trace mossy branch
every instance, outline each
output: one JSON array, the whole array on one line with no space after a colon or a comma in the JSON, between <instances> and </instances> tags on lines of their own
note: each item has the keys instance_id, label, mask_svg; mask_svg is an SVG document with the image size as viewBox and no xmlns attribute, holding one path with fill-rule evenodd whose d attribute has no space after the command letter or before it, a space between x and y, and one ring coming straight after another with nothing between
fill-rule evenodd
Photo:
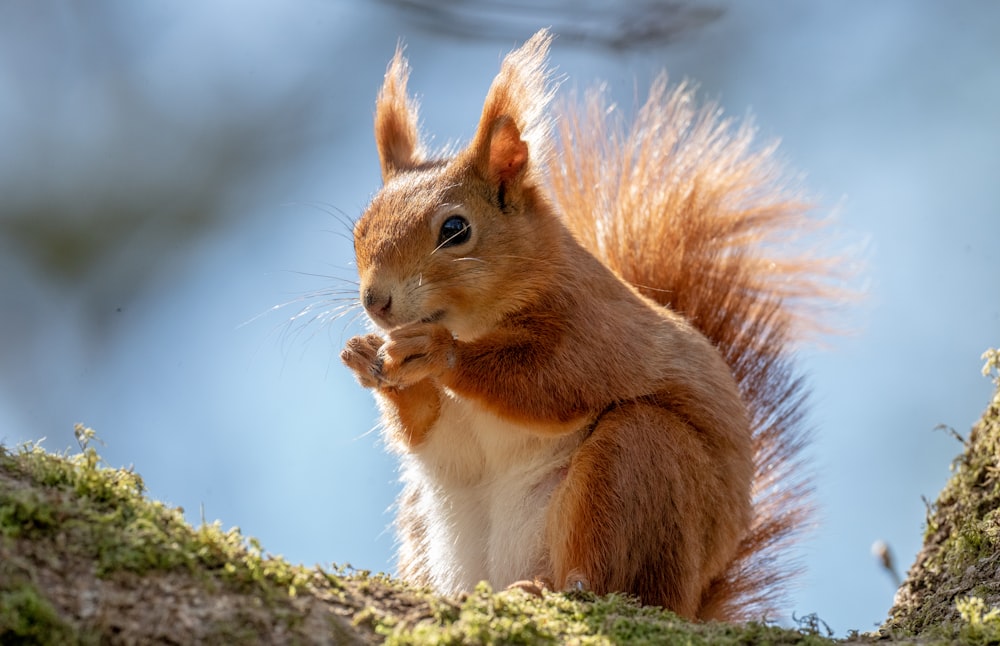
<instances>
[{"instance_id":1,"label":"mossy branch","mask_svg":"<svg viewBox=\"0 0 1000 646\"><path fill-rule=\"evenodd\" d=\"M929 509L924 544L897 595L888 619L881 629L883 635L889 636L949 639L959 637L967 643L1000 643L1000 579L996 576L1000 568L1000 351L993 349L984 354L983 376L991 376L996 390L981 419L964 442L964 451L953 464L953 474L936 501Z\"/></svg>"},{"instance_id":2,"label":"mossy branch","mask_svg":"<svg viewBox=\"0 0 1000 646\"><path fill-rule=\"evenodd\" d=\"M443 598L381 575L291 564L266 553L258 541L215 523L192 527L179 510L147 498L141 477L132 470L106 467L92 444L97 440L92 430L78 426L79 454L54 454L32 444L11 451L0 446L0 643L72 644L107 643L293 643L316 644L362 643L423 644L551 643L832 644L820 619L808 617L797 631L766 624L690 624L658 608L642 607L623 597L547 593L540 599L520 591L494 592L484 585L460 599ZM992 402L970 435L953 477L932 509L925 546L898 595L890 617L877 638L896 641L997 643L1000 639L1000 585L996 578L1000 555L1000 353L993 350L984 357L998 389Z\"/></svg>"}]
</instances>

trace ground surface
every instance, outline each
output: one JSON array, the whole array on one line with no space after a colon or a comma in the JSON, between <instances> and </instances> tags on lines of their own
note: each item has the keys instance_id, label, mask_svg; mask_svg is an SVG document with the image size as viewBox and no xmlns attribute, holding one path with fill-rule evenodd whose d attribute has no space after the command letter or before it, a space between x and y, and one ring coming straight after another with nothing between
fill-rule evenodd
<instances>
[{"instance_id":1,"label":"ground surface","mask_svg":"<svg viewBox=\"0 0 1000 646\"><path fill-rule=\"evenodd\" d=\"M657 608L644 608L618 596L547 594L541 600L520 591L495 593L484 586L460 599L443 598L370 573L297 567L266 554L256 541L215 524L191 527L179 511L147 498L139 474L104 466L95 448L93 430L77 427L82 451L76 455L52 454L34 446L0 450L0 643L70 644L74 643L253 644L425 643L446 644L511 643L563 643L810 644L831 643L819 619L809 618L798 631L766 625L689 624ZM999 390L981 420L969 436L954 475L929 513L926 541L880 634L866 638L908 643L1000 643L1000 354L992 352L985 358Z\"/></svg>"},{"instance_id":2,"label":"ground surface","mask_svg":"<svg viewBox=\"0 0 1000 646\"><path fill-rule=\"evenodd\" d=\"M984 374L993 376L997 389L981 419L963 441L964 451L953 464L953 475L934 504L929 509L924 545L899 591L889 617L881 630L886 634L939 634L954 630L994 635L994 640L1000 637L1000 558L1000 351L986 352Z\"/></svg>"}]
</instances>

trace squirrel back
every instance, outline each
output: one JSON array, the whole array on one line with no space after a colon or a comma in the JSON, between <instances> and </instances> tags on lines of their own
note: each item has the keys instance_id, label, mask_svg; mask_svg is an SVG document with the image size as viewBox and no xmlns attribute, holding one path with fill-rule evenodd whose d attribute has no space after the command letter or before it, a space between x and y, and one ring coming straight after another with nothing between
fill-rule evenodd
<instances>
[{"instance_id":1,"label":"squirrel back","mask_svg":"<svg viewBox=\"0 0 1000 646\"><path fill-rule=\"evenodd\" d=\"M828 280L836 273L830 258L811 254L796 244L822 225L808 216L810 205L788 185L786 173L774 156L776 145L754 149L754 128L747 121L738 126L713 103L698 107L694 89L683 84L671 88L664 73L653 83L648 98L628 127L601 92L590 92L583 103L562 102L556 115L560 143L547 168L551 196L568 227L587 249L646 296L686 318L720 350L736 378L750 417L754 446L753 523L728 571L707 592L699 614L703 617L750 618L772 614L787 582L797 572L786 553L811 519L810 485L802 454L810 436L804 420L807 392L791 361L796 342L825 326L816 317L837 293Z\"/></svg>"},{"instance_id":2,"label":"squirrel back","mask_svg":"<svg viewBox=\"0 0 1000 646\"><path fill-rule=\"evenodd\" d=\"M771 148L753 151L751 127L735 128L712 107L694 109L692 91L657 81L629 131L596 93L581 108L565 107L552 119L545 114L552 93L544 63L551 37L543 30L506 58L485 102L478 130L469 146L449 157L431 158L421 145L415 106L406 94L407 66L399 51L389 67L376 107L375 132L385 184L354 227L362 304L384 336L374 333L349 339L341 358L379 401L389 445L402 454L404 489L399 502L400 574L446 593L462 592L483 578L500 585L622 591L698 619L761 617L769 612L789 571L780 564L789 541L809 518L808 483L800 469L805 392L791 365L791 348L811 322L804 307L824 299L825 261L783 254L781 246L811 226L804 203L784 186Z\"/></svg>"}]
</instances>

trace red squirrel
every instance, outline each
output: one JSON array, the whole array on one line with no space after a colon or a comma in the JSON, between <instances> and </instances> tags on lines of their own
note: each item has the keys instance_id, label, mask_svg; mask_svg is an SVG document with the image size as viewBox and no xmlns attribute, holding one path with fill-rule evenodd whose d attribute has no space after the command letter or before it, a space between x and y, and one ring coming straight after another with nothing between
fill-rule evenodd
<instances>
[{"instance_id":1,"label":"red squirrel","mask_svg":"<svg viewBox=\"0 0 1000 646\"><path fill-rule=\"evenodd\" d=\"M799 474L804 392L790 365L790 346L806 321L799 304L821 294L822 262L782 255L781 245L809 222L804 204L785 188L771 148L753 149L751 127L735 127L712 106L696 108L692 90L657 81L629 131L597 92L582 106L548 113L553 88L545 64L551 36L544 29L506 57L489 91L472 143L454 154L434 156L422 145L415 102L407 95L408 64L398 48L376 102L375 135L384 184L353 228L361 303L379 332L350 338L340 357L379 402L387 444L401 455L403 490L398 501L399 575L448 595L469 590L482 579L499 586L624 593L692 619L742 619L769 613L789 568L780 565L783 547L808 518L807 484Z\"/></svg>"}]
</instances>

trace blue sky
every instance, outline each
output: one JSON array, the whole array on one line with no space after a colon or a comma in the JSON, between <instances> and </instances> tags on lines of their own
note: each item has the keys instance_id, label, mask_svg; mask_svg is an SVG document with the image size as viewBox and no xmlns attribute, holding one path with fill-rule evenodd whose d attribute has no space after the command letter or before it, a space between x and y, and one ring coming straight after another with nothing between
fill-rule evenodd
<instances>
[{"instance_id":1,"label":"blue sky","mask_svg":"<svg viewBox=\"0 0 1000 646\"><path fill-rule=\"evenodd\" d=\"M0 440L8 445L42 437L52 451L72 446L75 421L96 428L108 463L135 466L156 498L184 507L190 520L215 519L260 538L268 550L305 563L348 562L360 568L391 571L395 464L378 443L375 406L336 359L343 341L361 328L347 319L306 325L290 319L322 290L350 288L352 258L344 220L356 217L380 183L370 124L373 100L397 40L406 41L425 129L437 144L468 139L499 61L517 38L457 39L430 33L383 3L297 2L102 5L118 23L103 26L61 5L4 7L0 20L0 219L31 211L56 230L81 230L108 241L88 263L53 273L4 228L0 248ZM946 423L964 435L989 400L990 383L979 374L981 352L1000 343L1000 129L999 4L967 2L785 2L723 5L722 17L670 44L617 52L557 39L551 59L572 88L604 80L625 107L664 66L674 79L690 78L732 115L753 114L763 137L782 139L781 154L836 223L831 231L847 262L864 266L856 284L864 297L835 315L848 332L802 351L801 364L812 385L817 526L798 552L807 572L790 597L789 612L816 613L838 632L871 628L885 617L894 588L868 552L875 539L888 541L904 571L920 546L926 498L935 498L961 445L935 426ZM220 176L228 190L199 201L224 214L191 234L174 231L172 206L201 194L214 161L234 157L245 165ZM118 236L104 205L136 194L142 226ZM103 51L101 28L120 39ZM241 139L230 153L220 131Z\"/></svg>"}]
</instances>

